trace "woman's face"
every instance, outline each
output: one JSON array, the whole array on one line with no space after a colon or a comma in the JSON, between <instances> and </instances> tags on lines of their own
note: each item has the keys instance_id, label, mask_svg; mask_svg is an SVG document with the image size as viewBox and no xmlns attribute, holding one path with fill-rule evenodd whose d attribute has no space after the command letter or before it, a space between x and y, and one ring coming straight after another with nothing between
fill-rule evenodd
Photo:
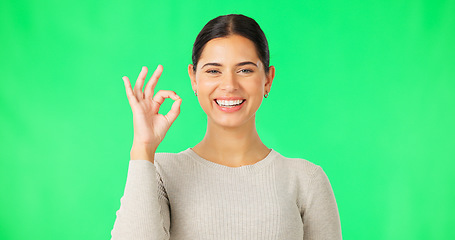
<instances>
[{"instance_id":1,"label":"woman's face","mask_svg":"<svg viewBox=\"0 0 455 240\"><path fill-rule=\"evenodd\" d=\"M211 39L205 46L198 61L196 72L194 72L192 63L188 66L188 70L191 80L193 90L197 92L198 100L202 108L209 118L213 123L227 127L239 127L249 121L254 121L254 117L257 110L261 104L264 94L270 92L271 85L274 77L275 70L272 65L269 69L269 74L265 74L264 67L257 54L254 43L250 40L244 37L237 35L232 35L228 37Z\"/></svg>"}]
</instances>

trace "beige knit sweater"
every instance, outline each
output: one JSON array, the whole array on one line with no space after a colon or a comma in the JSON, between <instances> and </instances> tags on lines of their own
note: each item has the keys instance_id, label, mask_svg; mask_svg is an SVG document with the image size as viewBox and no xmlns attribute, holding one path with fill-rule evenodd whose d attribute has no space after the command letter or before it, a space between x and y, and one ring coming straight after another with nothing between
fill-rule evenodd
<instances>
[{"instance_id":1,"label":"beige knit sweater","mask_svg":"<svg viewBox=\"0 0 455 240\"><path fill-rule=\"evenodd\" d=\"M111 234L113 240L127 239L160 240L168 239L173 240L189 239L194 240L222 240L227 239L250 240L303 240L338 240L342 239L339 213L333 191L327 176L321 167L304 159L284 157L273 149L264 159L254 164L234 168L212 162L202 158L189 148L179 153L156 153L154 164L146 160L130 160L124 195L120 200L120 208L116 213L116 218Z\"/></svg>"}]
</instances>

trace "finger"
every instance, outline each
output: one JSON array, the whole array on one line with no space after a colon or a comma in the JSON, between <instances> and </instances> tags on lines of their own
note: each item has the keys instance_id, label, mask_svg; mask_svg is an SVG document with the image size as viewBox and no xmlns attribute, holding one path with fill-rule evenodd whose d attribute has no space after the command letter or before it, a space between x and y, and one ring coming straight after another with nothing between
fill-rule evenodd
<instances>
[{"instance_id":1,"label":"finger","mask_svg":"<svg viewBox=\"0 0 455 240\"><path fill-rule=\"evenodd\" d=\"M130 81L129 81L128 77L124 76L125 77L122 77L125 86L126 92L127 97L130 104L131 106L133 100L135 103L137 100L134 95L133 91L131 87Z\"/></svg>"},{"instance_id":2,"label":"finger","mask_svg":"<svg viewBox=\"0 0 455 240\"><path fill-rule=\"evenodd\" d=\"M180 108L182 100L181 98L180 98L175 101L174 102L171 108L171 109L165 116L168 120L170 123L171 126L172 124L178 116L180 112Z\"/></svg>"},{"instance_id":3,"label":"finger","mask_svg":"<svg viewBox=\"0 0 455 240\"><path fill-rule=\"evenodd\" d=\"M146 66L143 66L135 84L134 90L136 98L139 100L144 98L144 94L143 94L142 90L146 75L148 70Z\"/></svg>"},{"instance_id":4,"label":"finger","mask_svg":"<svg viewBox=\"0 0 455 240\"><path fill-rule=\"evenodd\" d=\"M174 91L166 90L159 90L155 95L153 99L153 101L161 105L164 101L166 98L170 98L174 100L178 100L176 99L180 98Z\"/></svg>"},{"instance_id":5,"label":"finger","mask_svg":"<svg viewBox=\"0 0 455 240\"><path fill-rule=\"evenodd\" d=\"M173 98L171 99L176 100L180 97L173 91L165 90L159 90L155 95L153 99L152 98L153 105L152 109L152 113L157 114L162 103L164 102L165 98Z\"/></svg>"},{"instance_id":6,"label":"finger","mask_svg":"<svg viewBox=\"0 0 455 240\"><path fill-rule=\"evenodd\" d=\"M163 66L162 65L158 65L156 69L150 79L146 85L144 90L145 96L145 98L150 98L153 96L155 87L157 83L157 82L161 75L163 70Z\"/></svg>"}]
</instances>

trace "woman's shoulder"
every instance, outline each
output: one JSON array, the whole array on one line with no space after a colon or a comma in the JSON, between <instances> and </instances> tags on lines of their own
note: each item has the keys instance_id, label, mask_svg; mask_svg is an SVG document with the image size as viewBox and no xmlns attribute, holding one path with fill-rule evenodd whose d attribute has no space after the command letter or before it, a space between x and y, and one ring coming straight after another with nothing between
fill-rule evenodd
<instances>
[{"instance_id":1,"label":"woman's shoulder","mask_svg":"<svg viewBox=\"0 0 455 240\"><path fill-rule=\"evenodd\" d=\"M170 165L178 164L185 160L186 156L187 158L186 152L189 150L187 149L176 153L168 152L159 152L155 153L155 158L154 160L157 164L161 165L168 164L166 165L172 164Z\"/></svg>"},{"instance_id":2,"label":"woman's shoulder","mask_svg":"<svg viewBox=\"0 0 455 240\"><path fill-rule=\"evenodd\" d=\"M187 172L191 168L194 163L191 160L191 151L190 147L185 149L178 152L159 152L155 153L154 163L158 170L159 171L167 171L176 173L183 171Z\"/></svg>"},{"instance_id":3,"label":"woman's shoulder","mask_svg":"<svg viewBox=\"0 0 455 240\"><path fill-rule=\"evenodd\" d=\"M276 156L277 158L275 162L278 169L282 169L288 173L291 174L295 174L301 177L312 177L317 170L321 168L322 167L305 158L301 157L288 157L284 156L276 151Z\"/></svg>"}]
</instances>

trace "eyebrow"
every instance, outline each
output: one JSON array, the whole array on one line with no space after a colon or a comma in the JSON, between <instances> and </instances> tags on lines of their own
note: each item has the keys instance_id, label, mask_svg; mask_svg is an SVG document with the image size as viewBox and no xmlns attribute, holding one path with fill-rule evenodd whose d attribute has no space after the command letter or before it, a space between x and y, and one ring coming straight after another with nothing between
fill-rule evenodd
<instances>
[{"instance_id":1,"label":"eyebrow","mask_svg":"<svg viewBox=\"0 0 455 240\"><path fill-rule=\"evenodd\" d=\"M250 61L243 61L245 62L241 62L235 65L236 66L242 66L246 65L251 64L257 67L258 66L254 63ZM205 68L203 67L211 65L214 66L222 66L222 64L214 62L210 63L208 63L204 64L201 68Z\"/></svg>"}]
</instances>

